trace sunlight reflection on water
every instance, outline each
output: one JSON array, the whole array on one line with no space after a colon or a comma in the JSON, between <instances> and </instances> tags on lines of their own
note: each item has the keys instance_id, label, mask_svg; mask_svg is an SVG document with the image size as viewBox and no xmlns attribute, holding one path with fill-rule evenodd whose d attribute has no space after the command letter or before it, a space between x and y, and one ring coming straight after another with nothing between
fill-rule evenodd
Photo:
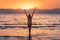
<instances>
[{"instance_id":1,"label":"sunlight reflection on water","mask_svg":"<svg viewBox=\"0 0 60 40\"><path fill-rule=\"evenodd\" d=\"M34 27L36 28L32 27L32 33L31 31L32 35L32 40L60 40L60 21L59 23L60 17L59 19L60 15L60 14L38 14L40 15L36 14L35 14L33 18L33 24L36 25L36 24L38 25ZM17 28L19 27L14 28L16 27L12 28L2 29L0 27L0 40L27 40L28 38L28 29L27 28L23 28L23 25L22 28ZM26 14L14 14L10 15L12 14L7 14L5 15L1 14L0 17L0 26L3 24L15 24L24 25L22 24L27 25L27 19L25 15ZM2 37L5 36L10 36L8 38L6 37ZM51 26L56 26L54 27L49 27ZM39 26L38 27L38 28L35 27ZM27 26L26 25L26 27L27 27ZM18 36L18 37L17 38L17 36Z\"/></svg>"}]
</instances>

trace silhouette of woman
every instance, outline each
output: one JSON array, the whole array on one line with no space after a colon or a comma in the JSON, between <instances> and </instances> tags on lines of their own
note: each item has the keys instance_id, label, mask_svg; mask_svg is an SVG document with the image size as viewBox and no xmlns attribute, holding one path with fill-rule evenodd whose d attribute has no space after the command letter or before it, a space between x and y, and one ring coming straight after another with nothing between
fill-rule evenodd
<instances>
[{"instance_id":1,"label":"silhouette of woman","mask_svg":"<svg viewBox=\"0 0 60 40\"><path fill-rule=\"evenodd\" d=\"M29 14L27 16L27 12L24 10L26 14L28 20L28 24L29 32L29 40L31 40L31 32L32 22L32 18L35 11L35 9L32 14L33 15Z\"/></svg>"}]
</instances>

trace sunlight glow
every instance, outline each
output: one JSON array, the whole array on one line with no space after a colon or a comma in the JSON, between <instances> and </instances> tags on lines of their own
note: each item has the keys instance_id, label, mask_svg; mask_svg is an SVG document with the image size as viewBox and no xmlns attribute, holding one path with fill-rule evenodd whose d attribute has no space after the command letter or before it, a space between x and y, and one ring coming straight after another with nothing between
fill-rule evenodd
<instances>
[{"instance_id":1,"label":"sunlight glow","mask_svg":"<svg viewBox=\"0 0 60 40\"><path fill-rule=\"evenodd\" d=\"M20 7L23 9L30 9L35 7L35 5L31 4L25 4Z\"/></svg>"}]
</instances>

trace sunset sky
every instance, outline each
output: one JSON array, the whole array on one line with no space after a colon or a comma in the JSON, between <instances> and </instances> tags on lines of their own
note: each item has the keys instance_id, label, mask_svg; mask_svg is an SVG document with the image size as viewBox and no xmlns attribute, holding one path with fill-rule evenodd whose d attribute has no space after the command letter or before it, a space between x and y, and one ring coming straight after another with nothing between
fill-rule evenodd
<instances>
[{"instance_id":1,"label":"sunset sky","mask_svg":"<svg viewBox=\"0 0 60 40\"><path fill-rule=\"evenodd\" d=\"M21 8L36 8L34 7L41 9L51 9L56 8L60 8L60 0L0 0L0 9L3 8L10 8L8 9L12 8L14 9Z\"/></svg>"}]
</instances>

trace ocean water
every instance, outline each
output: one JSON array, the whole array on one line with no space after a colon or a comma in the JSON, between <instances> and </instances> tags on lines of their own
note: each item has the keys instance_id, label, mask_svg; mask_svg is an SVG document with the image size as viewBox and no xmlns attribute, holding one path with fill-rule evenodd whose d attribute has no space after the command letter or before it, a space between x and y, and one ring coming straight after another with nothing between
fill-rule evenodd
<instances>
[{"instance_id":1,"label":"ocean water","mask_svg":"<svg viewBox=\"0 0 60 40\"><path fill-rule=\"evenodd\" d=\"M35 14L34 14L32 22L33 24L32 25L32 29L30 30L32 30L31 34L32 38L32 40L60 40L60 17L59 19L60 15L60 14L48 14L50 13L46 14L42 13L38 14L39 13ZM29 31L28 33L27 19L26 15L22 13L23 14L0 14L0 40L28 40L28 35Z\"/></svg>"}]
</instances>

